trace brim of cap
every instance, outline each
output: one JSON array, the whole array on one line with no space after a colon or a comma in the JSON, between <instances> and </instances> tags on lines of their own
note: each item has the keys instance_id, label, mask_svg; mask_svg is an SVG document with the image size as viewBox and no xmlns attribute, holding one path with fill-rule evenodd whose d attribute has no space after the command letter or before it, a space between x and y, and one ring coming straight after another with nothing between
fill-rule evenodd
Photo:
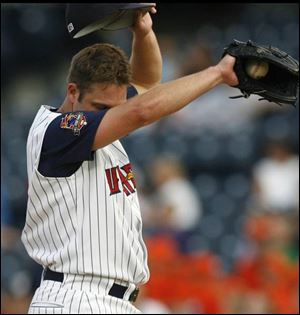
<instances>
[{"instance_id":1,"label":"brim of cap","mask_svg":"<svg viewBox=\"0 0 300 315\"><path fill-rule=\"evenodd\" d=\"M129 4L124 4L123 9L130 9L145 8L149 7L150 8L155 6L157 4L153 3L127 3Z\"/></svg>"},{"instance_id":2,"label":"brim of cap","mask_svg":"<svg viewBox=\"0 0 300 315\"><path fill-rule=\"evenodd\" d=\"M79 38L95 31L99 30L103 30L110 31L123 29L129 27L133 25L134 17L134 10L138 9L142 9L148 11L156 4L154 3L132 3L128 4L125 4L115 13L103 19L96 21L93 23L88 25L75 34L72 38Z\"/></svg>"},{"instance_id":3,"label":"brim of cap","mask_svg":"<svg viewBox=\"0 0 300 315\"><path fill-rule=\"evenodd\" d=\"M111 31L123 29L133 26L135 20L136 14L136 8L132 8L130 9L122 9L120 12L120 14L117 19L113 20L112 21L112 22L105 25L102 29L103 30ZM152 8L150 7L140 7L142 11L143 10L148 11L148 8Z\"/></svg>"},{"instance_id":4,"label":"brim of cap","mask_svg":"<svg viewBox=\"0 0 300 315\"><path fill-rule=\"evenodd\" d=\"M95 31L103 29L106 25L108 25L118 17L120 12L116 12L116 13L103 19L96 21L95 22L88 25L82 29L73 36L73 38L78 38L86 35Z\"/></svg>"}]
</instances>

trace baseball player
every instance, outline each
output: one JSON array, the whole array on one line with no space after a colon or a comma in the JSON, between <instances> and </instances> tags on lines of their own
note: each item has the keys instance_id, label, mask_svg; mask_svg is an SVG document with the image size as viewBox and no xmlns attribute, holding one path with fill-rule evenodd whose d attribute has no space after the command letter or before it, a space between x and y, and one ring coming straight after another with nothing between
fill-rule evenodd
<instances>
[{"instance_id":1,"label":"baseball player","mask_svg":"<svg viewBox=\"0 0 300 315\"><path fill-rule=\"evenodd\" d=\"M42 105L34 118L27 141L27 161L29 185L28 192L28 202L25 226L22 233L22 240L29 255L44 268L40 286L35 292L28 313L83 314L136 314L141 313L133 304L138 294L138 287L148 281L147 251L142 236L142 223L134 173L128 157L119 139L140 128L179 110L204 93L220 84L237 85L237 78L233 70L235 58L227 55L216 65L194 74L161 84L162 60L156 37L152 29L151 14L140 14L133 28L133 44L130 62L120 49L110 44L96 44L81 50L73 57L68 74L66 97L62 105L58 108ZM151 13L157 12L153 6Z\"/></svg>"}]
</instances>

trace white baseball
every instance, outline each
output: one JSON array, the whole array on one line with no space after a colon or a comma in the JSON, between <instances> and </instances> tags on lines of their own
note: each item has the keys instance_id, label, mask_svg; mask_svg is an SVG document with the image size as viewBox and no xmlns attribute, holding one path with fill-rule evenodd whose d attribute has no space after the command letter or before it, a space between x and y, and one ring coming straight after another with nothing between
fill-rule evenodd
<instances>
[{"instance_id":1,"label":"white baseball","mask_svg":"<svg viewBox=\"0 0 300 315\"><path fill-rule=\"evenodd\" d=\"M249 59L246 63L246 71L249 76L254 79L260 79L266 76L269 70L269 64L266 62L253 59Z\"/></svg>"}]
</instances>

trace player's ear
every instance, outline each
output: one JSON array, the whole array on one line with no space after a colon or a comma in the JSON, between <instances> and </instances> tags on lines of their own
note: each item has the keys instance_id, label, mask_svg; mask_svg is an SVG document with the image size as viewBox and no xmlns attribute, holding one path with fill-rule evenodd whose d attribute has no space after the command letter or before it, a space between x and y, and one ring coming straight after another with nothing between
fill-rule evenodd
<instances>
[{"instance_id":1,"label":"player's ear","mask_svg":"<svg viewBox=\"0 0 300 315\"><path fill-rule=\"evenodd\" d=\"M72 106L78 102L79 96L80 94L79 89L78 89L76 84L74 83L68 83L67 88L67 96L69 101L72 105Z\"/></svg>"}]
</instances>

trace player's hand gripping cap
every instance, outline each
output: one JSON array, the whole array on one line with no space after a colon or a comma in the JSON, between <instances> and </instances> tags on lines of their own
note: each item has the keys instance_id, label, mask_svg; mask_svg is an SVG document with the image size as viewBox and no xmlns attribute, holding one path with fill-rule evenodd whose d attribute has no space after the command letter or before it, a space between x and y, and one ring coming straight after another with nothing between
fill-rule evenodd
<instances>
[{"instance_id":1,"label":"player's hand gripping cap","mask_svg":"<svg viewBox=\"0 0 300 315\"><path fill-rule=\"evenodd\" d=\"M111 30L109 31L117 30L129 27L133 25L136 17L136 9L150 11L151 7L155 6L155 3L70 3L67 4L65 13L67 29L72 38L79 38L97 30Z\"/></svg>"},{"instance_id":2,"label":"player's hand gripping cap","mask_svg":"<svg viewBox=\"0 0 300 315\"><path fill-rule=\"evenodd\" d=\"M227 54L237 57L234 69L240 83L235 87L240 89L243 95L231 98L244 97L248 98L252 94L256 94L262 96L260 100L264 99L279 104L290 104L295 106L299 91L299 62L287 53L277 48L270 46L264 46L256 44L251 41L243 42L234 40L229 46L224 48L223 57Z\"/></svg>"}]
</instances>

